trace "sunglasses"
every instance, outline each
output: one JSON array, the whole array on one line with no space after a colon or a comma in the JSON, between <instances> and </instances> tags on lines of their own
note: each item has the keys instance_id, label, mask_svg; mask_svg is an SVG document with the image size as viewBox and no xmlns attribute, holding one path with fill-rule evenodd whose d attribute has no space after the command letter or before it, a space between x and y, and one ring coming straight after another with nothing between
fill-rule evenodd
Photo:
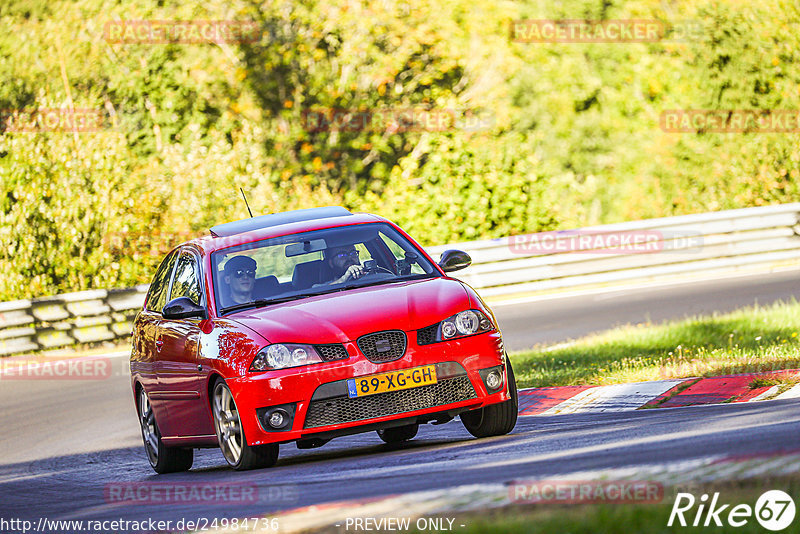
<instances>
[{"instance_id":1,"label":"sunglasses","mask_svg":"<svg viewBox=\"0 0 800 534\"><path fill-rule=\"evenodd\" d=\"M256 271L251 269L245 270L239 269L234 272L234 276L237 278L241 278L245 276L251 277L255 278Z\"/></svg>"},{"instance_id":2,"label":"sunglasses","mask_svg":"<svg viewBox=\"0 0 800 534\"><path fill-rule=\"evenodd\" d=\"M349 257L357 258L359 255L359 251L357 250L353 250L349 252L341 252L336 254L335 257L341 259Z\"/></svg>"}]
</instances>

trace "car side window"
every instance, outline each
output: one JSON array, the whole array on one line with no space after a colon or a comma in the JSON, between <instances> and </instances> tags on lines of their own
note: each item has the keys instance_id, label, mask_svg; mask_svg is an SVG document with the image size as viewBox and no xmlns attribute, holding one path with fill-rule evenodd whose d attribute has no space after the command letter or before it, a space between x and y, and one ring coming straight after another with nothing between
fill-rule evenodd
<instances>
[{"instance_id":1,"label":"car side window","mask_svg":"<svg viewBox=\"0 0 800 534\"><path fill-rule=\"evenodd\" d=\"M160 314L165 304L171 276L177 255L177 251L173 251L170 255L168 255L158 268L152 281L148 292L146 309Z\"/></svg>"},{"instance_id":2,"label":"car side window","mask_svg":"<svg viewBox=\"0 0 800 534\"><path fill-rule=\"evenodd\" d=\"M194 303L200 305L202 298L199 267L193 254L184 251L179 257L174 279L172 285L171 293L169 300L184 296L190 298Z\"/></svg>"}]
</instances>

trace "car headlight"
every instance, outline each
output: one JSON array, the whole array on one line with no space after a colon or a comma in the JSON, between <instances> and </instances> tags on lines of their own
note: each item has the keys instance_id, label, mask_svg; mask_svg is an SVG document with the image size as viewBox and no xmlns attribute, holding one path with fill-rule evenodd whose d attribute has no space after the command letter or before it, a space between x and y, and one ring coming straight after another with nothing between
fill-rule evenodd
<instances>
[{"instance_id":1,"label":"car headlight","mask_svg":"<svg viewBox=\"0 0 800 534\"><path fill-rule=\"evenodd\" d=\"M418 344L423 345L463 337L494 330L495 327L490 319L482 312L478 310L465 310L446 319L435 325L422 329L418 331Z\"/></svg>"},{"instance_id":2,"label":"car headlight","mask_svg":"<svg viewBox=\"0 0 800 534\"><path fill-rule=\"evenodd\" d=\"M250 371L264 371L288 368L323 362L321 358L314 347L310 345L298 344L273 344L261 349L253 360L250 367Z\"/></svg>"}]
</instances>

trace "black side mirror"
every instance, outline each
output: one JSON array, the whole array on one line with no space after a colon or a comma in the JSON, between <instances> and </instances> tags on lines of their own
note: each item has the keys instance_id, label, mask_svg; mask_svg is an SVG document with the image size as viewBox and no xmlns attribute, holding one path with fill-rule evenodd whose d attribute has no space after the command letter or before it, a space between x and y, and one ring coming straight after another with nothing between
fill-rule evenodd
<instances>
[{"instance_id":1,"label":"black side mirror","mask_svg":"<svg viewBox=\"0 0 800 534\"><path fill-rule=\"evenodd\" d=\"M450 272L462 269L468 267L472 261L470 256L466 252L458 250L445 250L442 254L438 265L446 272Z\"/></svg>"},{"instance_id":2,"label":"black side mirror","mask_svg":"<svg viewBox=\"0 0 800 534\"><path fill-rule=\"evenodd\" d=\"M199 318L204 319L207 317L205 308L197 304L188 297L178 297L168 302L163 309L162 314L165 319L176 319Z\"/></svg>"}]
</instances>

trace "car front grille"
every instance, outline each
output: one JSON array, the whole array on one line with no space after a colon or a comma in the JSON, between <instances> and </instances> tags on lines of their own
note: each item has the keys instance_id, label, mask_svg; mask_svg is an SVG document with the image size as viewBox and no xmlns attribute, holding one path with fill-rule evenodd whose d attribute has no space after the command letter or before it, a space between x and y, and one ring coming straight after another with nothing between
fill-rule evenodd
<instances>
[{"instance_id":1,"label":"car front grille","mask_svg":"<svg viewBox=\"0 0 800 534\"><path fill-rule=\"evenodd\" d=\"M347 350L342 344L327 344L323 345L313 345L323 361L327 362L345 359L349 357Z\"/></svg>"},{"instance_id":2,"label":"car front grille","mask_svg":"<svg viewBox=\"0 0 800 534\"><path fill-rule=\"evenodd\" d=\"M423 328L417 331L417 345L421 346L431 344L436 342L436 338L438 331L439 323Z\"/></svg>"},{"instance_id":3,"label":"car front grille","mask_svg":"<svg viewBox=\"0 0 800 534\"><path fill-rule=\"evenodd\" d=\"M366 358L375 363L381 363L390 362L402 358L406 350L407 341L406 334L402 331L396 330L371 333L363 336L357 339L357 345Z\"/></svg>"},{"instance_id":4,"label":"car front grille","mask_svg":"<svg viewBox=\"0 0 800 534\"><path fill-rule=\"evenodd\" d=\"M311 401L306 417L305 428L312 428L345 423L404 413L476 398L476 393L468 377L464 374L451 378L440 380L435 384L420 387L353 398L342 396Z\"/></svg>"}]
</instances>

